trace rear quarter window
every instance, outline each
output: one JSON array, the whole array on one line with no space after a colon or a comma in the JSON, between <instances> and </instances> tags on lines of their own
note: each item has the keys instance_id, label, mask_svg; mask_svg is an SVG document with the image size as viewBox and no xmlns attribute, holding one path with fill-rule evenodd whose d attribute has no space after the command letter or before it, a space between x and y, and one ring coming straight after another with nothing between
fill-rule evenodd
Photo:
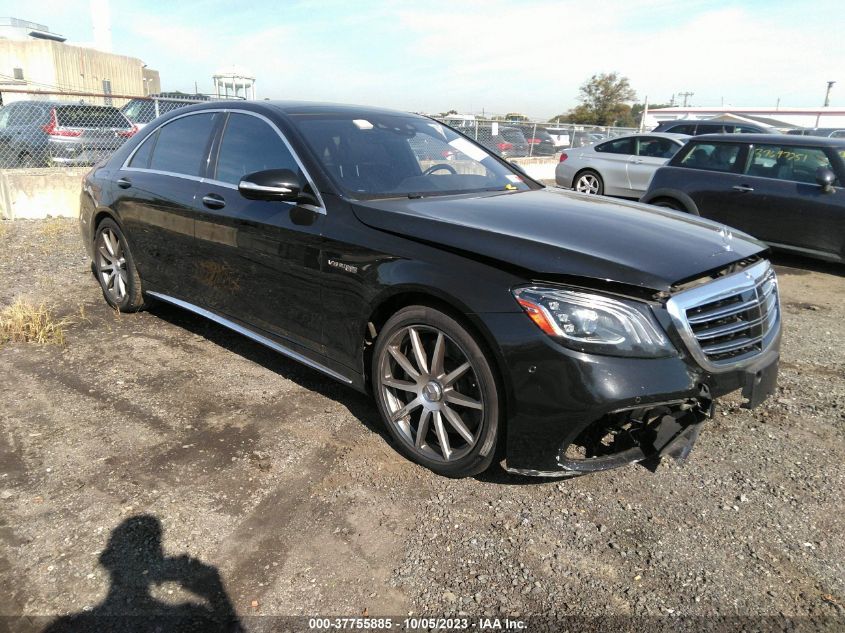
<instances>
[{"instance_id":1,"label":"rear quarter window","mask_svg":"<svg viewBox=\"0 0 845 633\"><path fill-rule=\"evenodd\" d=\"M600 144L595 147L595 151L598 152L616 154L628 154L632 155L636 153L635 140L634 138L622 138Z\"/></svg>"}]
</instances>

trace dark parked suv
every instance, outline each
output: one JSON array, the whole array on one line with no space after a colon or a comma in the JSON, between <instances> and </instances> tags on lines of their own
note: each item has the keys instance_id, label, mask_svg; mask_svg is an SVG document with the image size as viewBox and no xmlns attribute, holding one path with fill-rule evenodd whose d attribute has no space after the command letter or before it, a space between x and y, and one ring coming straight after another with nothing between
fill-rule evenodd
<instances>
[{"instance_id":1,"label":"dark parked suv","mask_svg":"<svg viewBox=\"0 0 845 633\"><path fill-rule=\"evenodd\" d=\"M444 476L476 474L504 455L509 471L536 475L575 475L669 455L684 459L719 395L741 389L752 407L768 396L776 385L781 325L776 278L760 242L708 221L634 203L621 203L543 187L479 144L426 117L375 108L286 102L228 102L188 106L155 120L83 179L80 230L106 301L123 312L138 310L158 299L214 321L356 389L372 394L393 444L408 457Z\"/></svg>"},{"instance_id":2,"label":"dark parked suv","mask_svg":"<svg viewBox=\"0 0 845 633\"><path fill-rule=\"evenodd\" d=\"M774 135L708 135L690 140L666 166L658 169L641 201L655 205L679 209L719 221L751 234L775 247L837 262L845 262L845 192L842 187L845 177L845 141L810 136Z\"/></svg>"},{"instance_id":3,"label":"dark parked suv","mask_svg":"<svg viewBox=\"0 0 845 633\"><path fill-rule=\"evenodd\" d=\"M719 133L752 133L756 134L769 133L777 133L776 129L767 126L751 124L733 124L719 121L697 120L672 120L670 121L661 121L652 132L662 132L684 134L692 136Z\"/></svg>"},{"instance_id":4,"label":"dark parked suv","mask_svg":"<svg viewBox=\"0 0 845 633\"><path fill-rule=\"evenodd\" d=\"M40 167L54 165L76 166L93 164L110 154L135 133L138 129L115 107L53 101L21 101L12 103L0 108L0 167Z\"/></svg>"}]
</instances>

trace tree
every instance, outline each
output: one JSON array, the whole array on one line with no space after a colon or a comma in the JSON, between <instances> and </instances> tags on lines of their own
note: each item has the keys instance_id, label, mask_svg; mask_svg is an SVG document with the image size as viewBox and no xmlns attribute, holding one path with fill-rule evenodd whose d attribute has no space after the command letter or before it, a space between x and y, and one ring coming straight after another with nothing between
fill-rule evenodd
<instances>
[{"instance_id":1,"label":"tree","mask_svg":"<svg viewBox=\"0 0 845 633\"><path fill-rule=\"evenodd\" d=\"M635 103L631 108L631 115L638 121L645 107L645 103ZM649 107L649 111L657 109L672 107L673 104L669 103L650 103L648 107Z\"/></svg>"},{"instance_id":2,"label":"tree","mask_svg":"<svg viewBox=\"0 0 845 633\"><path fill-rule=\"evenodd\" d=\"M631 87L627 78L613 72L594 75L580 87L578 100L582 103L571 111L572 122L599 125L624 125L632 123L631 108L624 102L636 100L636 93Z\"/></svg>"}]
</instances>

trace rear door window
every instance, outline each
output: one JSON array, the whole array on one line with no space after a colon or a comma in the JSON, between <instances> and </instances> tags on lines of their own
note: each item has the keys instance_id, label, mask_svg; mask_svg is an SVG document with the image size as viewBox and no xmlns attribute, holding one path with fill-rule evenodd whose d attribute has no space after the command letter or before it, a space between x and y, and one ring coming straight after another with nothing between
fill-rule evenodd
<instances>
[{"instance_id":1,"label":"rear door window","mask_svg":"<svg viewBox=\"0 0 845 633\"><path fill-rule=\"evenodd\" d=\"M752 176L764 177L795 182L814 184L816 180L816 170L822 167L831 168L830 161L823 149L806 147L774 145L756 145L753 150L746 173Z\"/></svg>"},{"instance_id":2,"label":"rear door window","mask_svg":"<svg viewBox=\"0 0 845 633\"><path fill-rule=\"evenodd\" d=\"M150 163L150 168L154 170L194 176L202 176L207 158L209 143L215 123L213 113L201 113L176 119L159 128L158 137Z\"/></svg>"},{"instance_id":3,"label":"rear door window","mask_svg":"<svg viewBox=\"0 0 845 633\"><path fill-rule=\"evenodd\" d=\"M251 115L231 113L227 121L220 148L216 171L216 180L237 185L243 176L254 172L271 169L289 169L296 173L300 170L296 161L285 143L276 131L264 121Z\"/></svg>"},{"instance_id":4,"label":"rear door window","mask_svg":"<svg viewBox=\"0 0 845 633\"><path fill-rule=\"evenodd\" d=\"M728 172L733 171L742 146L734 143L702 143L692 143L689 149L680 161L680 165L686 167L713 171Z\"/></svg>"},{"instance_id":5,"label":"rear door window","mask_svg":"<svg viewBox=\"0 0 845 633\"><path fill-rule=\"evenodd\" d=\"M600 152L616 154L625 154L632 155L636 153L635 138L623 138L599 144L595 148L595 152Z\"/></svg>"}]
</instances>

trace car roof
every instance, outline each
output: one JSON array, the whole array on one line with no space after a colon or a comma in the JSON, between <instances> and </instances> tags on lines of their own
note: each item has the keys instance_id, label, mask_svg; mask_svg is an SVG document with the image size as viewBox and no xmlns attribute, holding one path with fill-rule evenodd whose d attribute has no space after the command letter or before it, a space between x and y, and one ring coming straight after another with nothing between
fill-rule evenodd
<instances>
[{"instance_id":1,"label":"car roof","mask_svg":"<svg viewBox=\"0 0 845 633\"><path fill-rule=\"evenodd\" d=\"M404 111L378 107L361 105L324 102L269 100L260 103L270 106L288 115L309 114L341 114L347 116L373 114L407 116L421 116Z\"/></svg>"},{"instance_id":2,"label":"car roof","mask_svg":"<svg viewBox=\"0 0 845 633\"><path fill-rule=\"evenodd\" d=\"M46 105L53 106L73 103L75 102L65 102L54 100L40 100L32 99L31 100L27 100L13 101L2 105L6 107L14 105Z\"/></svg>"},{"instance_id":3,"label":"car roof","mask_svg":"<svg viewBox=\"0 0 845 633\"><path fill-rule=\"evenodd\" d=\"M665 138L683 141L694 137L689 135L677 133L655 132L641 132L639 133L623 135L607 139L609 141L614 141L627 138L650 137Z\"/></svg>"},{"instance_id":4,"label":"car roof","mask_svg":"<svg viewBox=\"0 0 845 633\"><path fill-rule=\"evenodd\" d=\"M824 137L804 136L796 137L796 135L778 134L741 134L730 133L726 134L709 134L696 136L691 138L690 142L712 141L731 142L777 144L775 143L794 144L799 143L804 146L814 146L825 147L830 146L845 147L845 139L836 139Z\"/></svg>"}]
</instances>

